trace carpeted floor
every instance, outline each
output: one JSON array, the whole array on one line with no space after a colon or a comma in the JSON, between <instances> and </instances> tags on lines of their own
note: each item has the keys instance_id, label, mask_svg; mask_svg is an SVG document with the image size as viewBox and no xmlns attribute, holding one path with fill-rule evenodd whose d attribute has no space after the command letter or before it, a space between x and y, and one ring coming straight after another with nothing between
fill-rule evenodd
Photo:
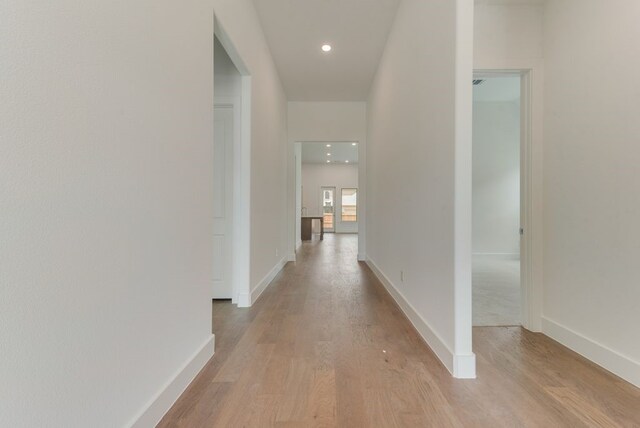
<instances>
[{"instance_id":1,"label":"carpeted floor","mask_svg":"<svg viewBox=\"0 0 640 428\"><path fill-rule=\"evenodd\" d=\"M520 261L512 258L506 258L502 256L480 255L473 255L473 326L505 326L520 325L520 306L521 302L520 279Z\"/></svg>"}]
</instances>

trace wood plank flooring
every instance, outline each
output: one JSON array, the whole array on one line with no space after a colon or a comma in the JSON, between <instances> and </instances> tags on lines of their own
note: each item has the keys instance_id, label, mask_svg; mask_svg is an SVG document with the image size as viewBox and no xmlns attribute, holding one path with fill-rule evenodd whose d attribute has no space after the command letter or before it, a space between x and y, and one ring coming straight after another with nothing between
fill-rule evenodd
<instances>
[{"instance_id":1,"label":"wood plank flooring","mask_svg":"<svg viewBox=\"0 0 640 428\"><path fill-rule=\"evenodd\" d=\"M216 354L160 423L160 427L582 427L640 427L640 390L600 368L548 338L516 327L480 327L474 329L474 350L477 356L478 380L454 380L418 335L370 270L364 264L356 262L357 238L353 235L329 235L323 240L303 244L297 263L289 263L251 309L239 309L228 303L213 303L213 326L216 337Z\"/></svg>"}]
</instances>

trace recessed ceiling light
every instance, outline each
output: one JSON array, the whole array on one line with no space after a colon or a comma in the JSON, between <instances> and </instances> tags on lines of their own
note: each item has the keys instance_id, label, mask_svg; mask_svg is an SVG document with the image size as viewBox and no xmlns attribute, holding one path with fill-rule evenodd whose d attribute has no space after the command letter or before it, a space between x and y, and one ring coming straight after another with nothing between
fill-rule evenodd
<instances>
[{"instance_id":1,"label":"recessed ceiling light","mask_svg":"<svg viewBox=\"0 0 640 428\"><path fill-rule=\"evenodd\" d=\"M331 156L331 153L327 153L327 156Z\"/></svg>"},{"instance_id":2,"label":"recessed ceiling light","mask_svg":"<svg viewBox=\"0 0 640 428\"><path fill-rule=\"evenodd\" d=\"M332 48L331 45L327 44L323 44L321 49L323 50L321 51L327 52L331 51Z\"/></svg>"},{"instance_id":3,"label":"recessed ceiling light","mask_svg":"<svg viewBox=\"0 0 640 428\"><path fill-rule=\"evenodd\" d=\"M327 144L326 147L331 147L331 144Z\"/></svg>"},{"instance_id":4,"label":"recessed ceiling light","mask_svg":"<svg viewBox=\"0 0 640 428\"><path fill-rule=\"evenodd\" d=\"M325 162L329 163L332 161L328 160Z\"/></svg>"},{"instance_id":5,"label":"recessed ceiling light","mask_svg":"<svg viewBox=\"0 0 640 428\"><path fill-rule=\"evenodd\" d=\"M352 146L356 146L358 144L354 142L353 144L352 142Z\"/></svg>"},{"instance_id":6,"label":"recessed ceiling light","mask_svg":"<svg viewBox=\"0 0 640 428\"><path fill-rule=\"evenodd\" d=\"M349 163L349 160L346 160L345 163Z\"/></svg>"}]
</instances>

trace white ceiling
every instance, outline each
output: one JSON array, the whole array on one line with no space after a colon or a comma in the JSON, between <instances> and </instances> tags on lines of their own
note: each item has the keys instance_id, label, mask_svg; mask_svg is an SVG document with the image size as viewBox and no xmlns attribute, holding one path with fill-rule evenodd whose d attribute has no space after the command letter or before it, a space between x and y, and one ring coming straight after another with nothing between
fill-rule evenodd
<instances>
[{"instance_id":1,"label":"white ceiling","mask_svg":"<svg viewBox=\"0 0 640 428\"><path fill-rule=\"evenodd\" d=\"M328 159L331 164L347 164L346 160L350 164L358 164L358 145L354 146L352 142L337 143L333 142L330 143L324 142L306 142L302 144L302 164L327 164ZM326 147L329 143L331 147ZM331 156L326 154L331 152Z\"/></svg>"},{"instance_id":2,"label":"white ceiling","mask_svg":"<svg viewBox=\"0 0 640 428\"><path fill-rule=\"evenodd\" d=\"M396 12L400 0L254 0L263 28L289 101L365 101ZM328 53L322 52L321 47L326 42L334 48Z\"/></svg>"},{"instance_id":3,"label":"white ceiling","mask_svg":"<svg viewBox=\"0 0 640 428\"><path fill-rule=\"evenodd\" d=\"M479 85L473 87L473 98L474 102L479 102L514 101L520 99L520 76L516 77L497 77L484 79L484 82Z\"/></svg>"}]
</instances>

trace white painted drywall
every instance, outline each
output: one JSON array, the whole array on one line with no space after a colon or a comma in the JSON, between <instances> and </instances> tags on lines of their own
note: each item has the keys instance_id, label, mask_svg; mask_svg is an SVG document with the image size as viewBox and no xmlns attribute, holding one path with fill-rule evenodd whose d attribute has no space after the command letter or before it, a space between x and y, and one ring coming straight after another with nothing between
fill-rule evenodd
<instances>
[{"instance_id":1,"label":"white painted drywall","mask_svg":"<svg viewBox=\"0 0 640 428\"><path fill-rule=\"evenodd\" d=\"M563 331L564 335L552 335L622 376L640 386L640 311L636 308L640 298L639 280L640 230L637 223L640 216L640 150L638 143L640 132L640 83L637 78L640 73L640 27L640 3L632 1L563 0L548 2L545 11L545 79L544 226L544 316L553 326L550 331Z\"/></svg>"},{"instance_id":2,"label":"white painted drywall","mask_svg":"<svg viewBox=\"0 0 640 428\"><path fill-rule=\"evenodd\" d=\"M322 210L320 205L321 199L321 187L336 187L336 200L335 211L336 215L335 228L336 233L358 233L358 222L343 222L341 218L341 188L358 188L358 165L330 164L302 164L302 206L308 216L322 216Z\"/></svg>"},{"instance_id":3,"label":"white painted drywall","mask_svg":"<svg viewBox=\"0 0 640 428\"><path fill-rule=\"evenodd\" d=\"M456 71L456 3L444 0L430 1L405 0L400 5L372 88L368 106L367 187L371 192L367 199L367 256L396 289L429 331L425 338L448 368L454 373L457 350L469 356L471 349L471 321L461 329L459 340L455 324L454 247L454 174L456 135L455 123ZM468 69L464 73L469 84L469 142L470 146L471 65L469 57ZM469 163L469 224L471 228L471 180ZM469 275L467 302L470 310L471 289ZM461 12L474 5L461 2ZM468 259L470 272L470 245Z\"/></svg>"},{"instance_id":4,"label":"white painted drywall","mask_svg":"<svg viewBox=\"0 0 640 428\"><path fill-rule=\"evenodd\" d=\"M293 141L364 141L366 137L366 102L288 102L288 131L289 139Z\"/></svg>"},{"instance_id":5,"label":"white painted drywall","mask_svg":"<svg viewBox=\"0 0 640 428\"><path fill-rule=\"evenodd\" d=\"M2 346L0 365L0 412L3 426L108 427L128 425L211 336L211 271L213 92L213 19L210 8L202 4L176 5L141 2L134 5L118 1L97 4L63 1L58 3L9 1L2 4L0 109L1 113L0 200L1 207L0 238L0 342Z\"/></svg>"},{"instance_id":6,"label":"white painted drywall","mask_svg":"<svg viewBox=\"0 0 640 428\"><path fill-rule=\"evenodd\" d=\"M358 204L362 208L359 213L358 235L359 259L364 261L366 241L366 174L367 104L363 102L288 102L288 137L289 143L288 188L288 221L290 225L296 223L296 229L289 232L289 250L292 255L298 242L300 210L296 210L295 183L294 146L296 142L311 141L322 141L326 142L335 141L358 141L358 181L359 185Z\"/></svg>"},{"instance_id":7,"label":"white painted drywall","mask_svg":"<svg viewBox=\"0 0 640 428\"><path fill-rule=\"evenodd\" d=\"M473 105L473 254L494 254L519 256L520 238L519 234L520 222L520 106L519 99L514 101L475 101Z\"/></svg>"},{"instance_id":8,"label":"white painted drywall","mask_svg":"<svg viewBox=\"0 0 640 428\"><path fill-rule=\"evenodd\" d=\"M543 4L522 4L505 2L501 4L476 4L474 14L474 66L481 69L484 64L503 64L507 61L539 59L543 57Z\"/></svg>"},{"instance_id":9,"label":"white painted drywall","mask_svg":"<svg viewBox=\"0 0 640 428\"><path fill-rule=\"evenodd\" d=\"M0 411L3 425L19 427L118 427L131 425L200 348L211 340L211 315L213 79L213 6L253 72L254 168L253 275L259 278L276 264L273 246L286 247L283 238L286 102L250 0L176 3L141 2L10 1L2 2L0 33L0 99L0 210L3 216L0 225L0 348Z\"/></svg>"}]
</instances>

